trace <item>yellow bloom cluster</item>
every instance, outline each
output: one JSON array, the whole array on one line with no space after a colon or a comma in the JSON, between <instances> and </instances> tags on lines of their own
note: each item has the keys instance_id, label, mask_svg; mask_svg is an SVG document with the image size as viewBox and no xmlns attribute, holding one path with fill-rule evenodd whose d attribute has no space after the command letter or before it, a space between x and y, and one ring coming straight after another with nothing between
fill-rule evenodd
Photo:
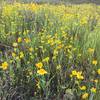
<instances>
[{"instance_id":1,"label":"yellow bloom cluster","mask_svg":"<svg viewBox=\"0 0 100 100\"><path fill-rule=\"evenodd\" d=\"M82 76L82 71L79 71L73 70L71 74L70 73L70 77L75 77L80 80L83 80L84 78L83 74Z\"/></svg>"},{"instance_id":2,"label":"yellow bloom cluster","mask_svg":"<svg viewBox=\"0 0 100 100\"><path fill-rule=\"evenodd\" d=\"M35 64L37 68L39 68L37 71L38 74L41 75L47 74L47 71L42 68L43 66L42 62L37 63Z\"/></svg>"}]
</instances>

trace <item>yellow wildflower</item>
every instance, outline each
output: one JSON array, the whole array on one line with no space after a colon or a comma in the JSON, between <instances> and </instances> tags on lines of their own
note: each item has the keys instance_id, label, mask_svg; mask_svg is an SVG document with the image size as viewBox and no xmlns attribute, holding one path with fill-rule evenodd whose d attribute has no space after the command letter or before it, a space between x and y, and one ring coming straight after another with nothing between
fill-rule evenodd
<instances>
[{"instance_id":1,"label":"yellow wildflower","mask_svg":"<svg viewBox=\"0 0 100 100\"><path fill-rule=\"evenodd\" d=\"M97 72L100 76L100 69L98 69Z\"/></svg>"},{"instance_id":2,"label":"yellow wildflower","mask_svg":"<svg viewBox=\"0 0 100 100\"><path fill-rule=\"evenodd\" d=\"M81 80L85 78L81 75L81 72L78 72L76 77L78 77L76 78Z\"/></svg>"},{"instance_id":3,"label":"yellow wildflower","mask_svg":"<svg viewBox=\"0 0 100 100\"><path fill-rule=\"evenodd\" d=\"M96 66L97 64L97 60L93 60L92 63L92 64Z\"/></svg>"},{"instance_id":4,"label":"yellow wildflower","mask_svg":"<svg viewBox=\"0 0 100 100\"><path fill-rule=\"evenodd\" d=\"M22 38L20 36L18 39L18 43L22 42Z\"/></svg>"},{"instance_id":5,"label":"yellow wildflower","mask_svg":"<svg viewBox=\"0 0 100 100\"><path fill-rule=\"evenodd\" d=\"M15 57L16 55L17 54L13 52L12 55L12 57Z\"/></svg>"},{"instance_id":6,"label":"yellow wildflower","mask_svg":"<svg viewBox=\"0 0 100 100\"><path fill-rule=\"evenodd\" d=\"M82 25L87 24L87 19L88 18L84 17L80 20L80 24Z\"/></svg>"},{"instance_id":7,"label":"yellow wildflower","mask_svg":"<svg viewBox=\"0 0 100 100\"><path fill-rule=\"evenodd\" d=\"M94 49L93 48L89 48L88 51L90 53L94 53Z\"/></svg>"},{"instance_id":8,"label":"yellow wildflower","mask_svg":"<svg viewBox=\"0 0 100 100\"><path fill-rule=\"evenodd\" d=\"M33 50L32 46L31 48L30 46L29 51L32 52Z\"/></svg>"},{"instance_id":9,"label":"yellow wildflower","mask_svg":"<svg viewBox=\"0 0 100 100\"><path fill-rule=\"evenodd\" d=\"M25 38L24 40L27 44L28 43L31 41L29 38Z\"/></svg>"},{"instance_id":10,"label":"yellow wildflower","mask_svg":"<svg viewBox=\"0 0 100 100\"><path fill-rule=\"evenodd\" d=\"M91 88L91 92L96 93L96 89L97 88L93 87Z\"/></svg>"},{"instance_id":11,"label":"yellow wildflower","mask_svg":"<svg viewBox=\"0 0 100 100\"><path fill-rule=\"evenodd\" d=\"M13 47L17 47L19 45L16 43L17 42L13 43Z\"/></svg>"},{"instance_id":12,"label":"yellow wildflower","mask_svg":"<svg viewBox=\"0 0 100 100\"><path fill-rule=\"evenodd\" d=\"M73 70L72 73L73 76L77 75L77 71L75 70Z\"/></svg>"},{"instance_id":13,"label":"yellow wildflower","mask_svg":"<svg viewBox=\"0 0 100 100\"><path fill-rule=\"evenodd\" d=\"M82 96L82 99L87 99L89 95L88 93L84 93Z\"/></svg>"},{"instance_id":14,"label":"yellow wildflower","mask_svg":"<svg viewBox=\"0 0 100 100\"><path fill-rule=\"evenodd\" d=\"M3 62L1 66L3 70L7 70L8 66L8 63L7 62Z\"/></svg>"},{"instance_id":15,"label":"yellow wildflower","mask_svg":"<svg viewBox=\"0 0 100 100\"><path fill-rule=\"evenodd\" d=\"M38 62L40 63L36 63L35 66L38 68L42 68L43 66L42 62Z\"/></svg>"},{"instance_id":16,"label":"yellow wildflower","mask_svg":"<svg viewBox=\"0 0 100 100\"><path fill-rule=\"evenodd\" d=\"M80 90L86 90L86 86L82 86L81 85Z\"/></svg>"},{"instance_id":17,"label":"yellow wildflower","mask_svg":"<svg viewBox=\"0 0 100 100\"><path fill-rule=\"evenodd\" d=\"M22 52L21 51L19 57L22 58L24 57L24 53Z\"/></svg>"},{"instance_id":18,"label":"yellow wildflower","mask_svg":"<svg viewBox=\"0 0 100 100\"><path fill-rule=\"evenodd\" d=\"M36 72L41 75L47 74L47 71L43 70L45 69L41 69Z\"/></svg>"},{"instance_id":19,"label":"yellow wildflower","mask_svg":"<svg viewBox=\"0 0 100 100\"><path fill-rule=\"evenodd\" d=\"M98 79L95 79L94 82L97 83L98 83Z\"/></svg>"}]
</instances>

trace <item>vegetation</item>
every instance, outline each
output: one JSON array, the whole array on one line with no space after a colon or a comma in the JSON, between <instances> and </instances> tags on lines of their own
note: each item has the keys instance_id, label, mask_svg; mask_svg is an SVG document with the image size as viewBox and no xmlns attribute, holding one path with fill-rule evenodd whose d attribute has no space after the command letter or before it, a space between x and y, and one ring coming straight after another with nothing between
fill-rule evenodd
<instances>
[{"instance_id":1,"label":"vegetation","mask_svg":"<svg viewBox=\"0 0 100 100\"><path fill-rule=\"evenodd\" d=\"M83 100L81 99L90 100L99 100L100 86L100 44L99 46L100 40L100 6L93 4L70 5L65 5L37 4L33 3L29 4L20 3L8 4L4 2L0 8L0 99L3 100L7 99L8 100L53 100L57 100L61 99L66 100Z\"/></svg>"}]
</instances>

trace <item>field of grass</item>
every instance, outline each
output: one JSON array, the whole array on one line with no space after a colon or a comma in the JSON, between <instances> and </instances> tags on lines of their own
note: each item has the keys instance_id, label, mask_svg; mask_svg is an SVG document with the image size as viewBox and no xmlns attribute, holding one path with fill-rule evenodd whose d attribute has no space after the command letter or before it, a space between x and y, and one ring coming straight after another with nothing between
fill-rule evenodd
<instances>
[{"instance_id":1,"label":"field of grass","mask_svg":"<svg viewBox=\"0 0 100 100\"><path fill-rule=\"evenodd\" d=\"M70 4L66 5L62 4L58 5L45 4L25 3L27 4L22 3L18 3L8 4L3 1L0 7L0 100L100 100L100 53L100 6L93 4L88 4L72 5Z\"/></svg>"}]
</instances>

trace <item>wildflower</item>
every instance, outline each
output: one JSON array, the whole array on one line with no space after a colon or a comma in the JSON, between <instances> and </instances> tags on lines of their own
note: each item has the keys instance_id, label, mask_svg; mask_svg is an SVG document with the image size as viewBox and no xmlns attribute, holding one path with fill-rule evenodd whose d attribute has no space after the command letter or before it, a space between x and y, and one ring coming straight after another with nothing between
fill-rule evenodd
<instances>
[{"instance_id":1,"label":"wildflower","mask_svg":"<svg viewBox=\"0 0 100 100\"><path fill-rule=\"evenodd\" d=\"M3 70L7 70L8 66L8 63L7 62L3 62L1 66Z\"/></svg>"},{"instance_id":2,"label":"wildflower","mask_svg":"<svg viewBox=\"0 0 100 100\"><path fill-rule=\"evenodd\" d=\"M64 44L59 44L58 47L58 49L60 49L64 47Z\"/></svg>"},{"instance_id":3,"label":"wildflower","mask_svg":"<svg viewBox=\"0 0 100 100\"><path fill-rule=\"evenodd\" d=\"M92 87L91 90L92 93L96 93L96 88L94 87Z\"/></svg>"},{"instance_id":4,"label":"wildflower","mask_svg":"<svg viewBox=\"0 0 100 100\"><path fill-rule=\"evenodd\" d=\"M98 83L98 79L95 79L94 82L97 83Z\"/></svg>"},{"instance_id":5,"label":"wildflower","mask_svg":"<svg viewBox=\"0 0 100 100\"><path fill-rule=\"evenodd\" d=\"M22 40L22 38L20 36L17 41L18 41L19 44Z\"/></svg>"},{"instance_id":6,"label":"wildflower","mask_svg":"<svg viewBox=\"0 0 100 100\"><path fill-rule=\"evenodd\" d=\"M75 70L73 70L72 73L73 76L77 75L77 71Z\"/></svg>"},{"instance_id":7,"label":"wildflower","mask_svg":"<svg viewBox=\"0 0 100 100\"><path fill-rule=\"evenodd\" d=\"M27 44L28 43L31 41L29 38L25 38L24 40Z\"/></svg>"},{"instance_id":8,"label":"wildflower","mask_svg":"<svg viewBox=\"0 0 100 100\"><path fill-rule=\"evenodd\" d=\"M97 64L97 60L93 60L92 63L92 64L96 66Z\"/></svg>"},{"instance_id":9,"label":"wildflower","mask_svg":"<svg viewBox=\"0 0 100 100\"><path fill-rule=\"evenodd\" d=\"M89 48L88 51L90 53L94 53L94 49L93 48Z\"/></svg>"},{"instance_id":10,"label":"wildflower","mask_svg":"<svg viewBox=\"0 0 100 100\"><path fill-rule=\"evenodd\" d=\"M33 50L32 46L31 48L30 46L29 51L32 52Z\"/></svg>"},{"instance_id":11,"label":"wildflower","mask_svg":"<svg viewBox=\"0 0 100 100\"><path fill-rule=\"evenodd\" d=\"M77 79L84 79L84 78L81 74L83 73L81 72L77 72L77 77L76 75Z\"/></svg>"},{"instance_id":12,"label":"wildflower","mask_svg":"<svg viewBox=\"0 0 100 100\"><path fill-rule=\"evenodd\" d=\"M98 69L97 72L100 76L100 69Z\"/></svg>"},{"instance_id":13,"label":"wildflower","mask_svg":"<svg viewBox=\"0 0 100 100\"><path fill-rule=\"evenodd\" d=\"M82 99L87 99L89 95L88 93L84 93L82 96Z\"/></svg>"},{"instance_id":14,"label":"wildflower","mask_svg":"<svg viewBox=\"0 0 100 100\"><path fill-rule=\"evenodd\" d=\"M12 57L15 57L16 55L17 54L13 52L12 55Z\"/></svg>"},{"instance_id":15,"label":"wildflower","mask_svg":"<svg viewBox=\"0 0 100 100\"><path fill-rule=\"evenodd\" d=\"M80 90L86 90L86 86L82 86L81 85Z\"/></svg>"},{"instance_id":16,"label":"wildflower","mask_svg":"<svg viewBox=\"0 0 100 100\"><path fill-rule=\"evenodd\" d=\"M13 47L17 47L19 45L16 43L17 42L13 43Z\"/></svg>"},{"instance_id":17,"label":"wildflower","mask_svg":"<svg viewBox=\"0 0 100 100\"><path fill-rule=\"evenodd\" d=\"M36 72L40 75L48 74L47 73L47 71L43 70L45 69L41 69Z\"/></svg>"},{"instance_id":18,"label":"wildflower","mask_svg":"<svg viewBox=\"0 0 100 100\"><path fill-rule=\"evenodd\" d=\"M81 25L87 24L87 20L86 17L85 17L81 19L80 22Z\"/></svg>"},{"instance_id":19,"label":"wildflower","mask_svg":"<svg viewBox=\"0 0 100 100\"><path fill-rule=\"evenodd\" d=\"M24 53L22 52L20 52L20 56L18 57L23 58L24 57Z\"/></svg>"},{"instance_id":20,"label":"wildflower","mask_svg":"<svg viewBox=\"0 0 100 100\"><path fill-rule=\"evenodd\" d=\"M35 66L38 68L42 68L43 66L42 62L38 62L40 63L36 63Z\"/></svg>"}]
</instances>

